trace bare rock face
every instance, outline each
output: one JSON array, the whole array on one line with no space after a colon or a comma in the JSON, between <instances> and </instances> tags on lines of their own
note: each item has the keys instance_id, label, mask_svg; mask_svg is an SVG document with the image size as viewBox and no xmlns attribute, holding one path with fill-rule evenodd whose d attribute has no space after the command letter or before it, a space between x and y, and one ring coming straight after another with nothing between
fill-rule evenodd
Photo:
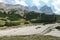
<instances>
[{"instance_id":1,"label":"bare rock face","mask_svg":"<svg viewBox=\"0 0 60 40\"><path fill-rule=\"evenodd\" d=\"M19 7L17 7L14 5L2 3L0 3L0 11L3 12L5 11L7 13L12 10L13 10L17 11L15 12L22 16L24 15L24 9L23 9Z\"/></svg>"},{"instance_id":2,"label":"bare rock face","mask_svg":"<svg viewBox=\"0 0 60 40\"><path fill-rule=\"evenodd\" d=\"M51 14L54 12L52 10L51 7L49 7L46 5L42 7L41 6L40 10L42 13Z\"/></svg>"},{"instance_id":3,"label":"bare rock face","mask_svg":"<svg viewBox=\"0 0 60 40\"><path fill-rule=\"evenodd\" d=\"M39 9L35 6L32 6L31 9L33 10L37 10Z\"/></svg>"}]
</instances>

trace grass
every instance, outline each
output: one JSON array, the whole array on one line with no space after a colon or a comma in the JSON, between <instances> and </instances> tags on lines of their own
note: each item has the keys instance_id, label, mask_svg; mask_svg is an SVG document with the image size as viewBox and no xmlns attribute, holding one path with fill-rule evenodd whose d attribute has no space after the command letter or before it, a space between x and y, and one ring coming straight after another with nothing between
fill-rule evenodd
<instances>
[{"instance_id":1,"label":"grass","mask_svg":"<svg viewBox=\"0 0 60 40\"><path fill-rule=\"evenodd\" d=\"M0 27L0 30L8 29L13 28L25 27L34 26L31 24L20 24L22 25L12 26L8 26L10 27L6 26Z\"/></svg>"},{"instance_id":2,"label":"grass","mask_svg":"<svg viewBox=\"0 0 60 40\"><path fill-rule=\"evenodd\" d=\"M5 36L7 37L0 37L0 40L60 40L60 37L57 37L49 36L37 35L32 35L28 36L16 36L12 37L14 36L9 37Z\"/></svg>"}]
</instances>

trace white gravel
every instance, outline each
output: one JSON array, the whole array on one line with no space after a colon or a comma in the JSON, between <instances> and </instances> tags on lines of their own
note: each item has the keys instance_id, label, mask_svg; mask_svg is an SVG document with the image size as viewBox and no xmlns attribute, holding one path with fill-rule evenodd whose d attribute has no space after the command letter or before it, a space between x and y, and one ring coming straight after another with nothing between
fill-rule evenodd
<instances>
[{"instance_id":1,"label":"white gravel","mask_svg":"<svg viewBox=\"0 0 60 40\"><path fill-rule=\"evenodd\" d=\"M43 25L31 26L19 28L14 28L10 29L0 30L0 36L10 36L23 35L29 35L38 34L42 34L43 31L44 33L44 29L45 31L48 27L52 26L52 27L57 24L46 24L48 25ZM51 35L56 36L60 36L60 31L53 31L44 35Z\"/></svg>"},{"instance_id":2,"label":"white gravel","mask_svg":"<svg viewBox=\"0 0 60 40\"><path fill-rule=\"evenodd\" d=\"M44 35L49 35L53 36L60 37L60 30L55 29L50 32Z\"/></svg>"},{"instance_id":3,"label":"white gravel","mask_svg":"<svg viewBox=\"0 0 60 40\"><path fill-rule=\"evenodd\" d=\"M8 29L4 30L0 30L0 36L9 36L22 35L29 35L41 33L45 28L46 30L46 27L42 25L38 25L42 27L37 29L35 29L39 26L32 26L19 28Z\"/></svg>"}]
</instances>

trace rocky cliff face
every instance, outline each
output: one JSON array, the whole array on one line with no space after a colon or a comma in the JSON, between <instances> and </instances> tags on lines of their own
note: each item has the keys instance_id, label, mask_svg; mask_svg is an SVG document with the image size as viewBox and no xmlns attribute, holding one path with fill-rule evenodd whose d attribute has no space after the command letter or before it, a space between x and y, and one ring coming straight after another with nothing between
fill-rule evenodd
<instances>
[{"instance_id":1,"label":"rocky cliff face","mask_svg":"<svg viewBox=\"0 0 60 40\"><path fill-rule=\"evenodd\" d=\"M51 7L49 7L46 5L42 7L41 6L40 10L42 13L51 14L54 12L52 10Z\"/></svg>"},{"instance_id":2,"label":"rocky cliff face","mask_svg":"<svg viewBox=\"0 0 60 40\"><path fill-rule=\"evenodd\" d=\"M17 7L13 5L8 4L0 3L0 11L3 12L5 11L7 13L12 10L13 10L17 11L15 12L22 16L24 15L24 9Z\"/></svg>"}]
</instances>

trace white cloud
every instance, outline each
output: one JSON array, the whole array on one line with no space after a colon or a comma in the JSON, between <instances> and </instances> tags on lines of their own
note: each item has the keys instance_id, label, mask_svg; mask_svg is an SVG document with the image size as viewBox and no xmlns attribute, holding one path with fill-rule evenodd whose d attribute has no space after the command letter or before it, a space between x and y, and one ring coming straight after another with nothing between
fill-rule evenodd
<instances>
[{"instance_id":1,"label":"white cloud","mask_svg":"<svg viewBox=\"0 0 60 40\"><path fill-rule=\"evenodd\" d=\"M15 0L16 4L25 5L23 6L28 6L23 0L19 1L21 0Z\"/></svg>"},{"instance_id":2,"label":"white cloud","mask_svg":"<svg viewBox=\"0 0 60 40\"><path fill-rule=\"evenodd\" d=\"M55 14L60 14L60 11L55 11Z\"/></svg>"},{"instance_id":3,"label":"white cloud","mask_svg":"<svg viewBox=\"0 0 60 40\"><path fill-rule=\"evenodd\" d=\"M5 0L0 0L0 2L3 2Z\"/></svg>"},{"instance_id":4,"label":"white cloud","mask_svg":"<svg viewBox=\"0 0 60 40\"><path fill-rule=\"evenodd\" d=\"M56 13L59 13L60 11L60 0L55 0L52 4L56 10L55 14Z\"/></svg>"},{"instance_id":5,"label":"white cloud","mask_svg":"<svg viewBox=\"0 0 60 40\"><path fill-rule=\"evenodd\" d=\"M40 8L42 5L45 5L45 4L49 6L53 7L53 5L56 11L55 13L59 13L60 12L60 0L25 0L25 1L24 0L14 0L14 1L11 0L11 1L7 2L8 3L10 2L11 3L12 2L12 4L15 3L15 4L20 4L20 5L28 6L28 4L25 3L25 1L28 1L29 4L29 1L31 1L30 5L32 3L34 5ZM6 0L0 0L0 2L3 2L6 3ZM44 3L46 3L44 4ZM14 2L15 1L15 2ZM31 6L31 5L30 6Z\"/></svg>"},{"instance_id":6,"label":"white cloud","mask_svg":"<svg viewBox=\"0 0 60 40\"><path fill-rule=\"evenodd\" d=\"M39 4L40 0L32 0L32 1L34 5L39 6L40 4L40 2Z\"/></svg>"},{"instance_id":7,"label":"white cloud","mask_svg":"<svg viewBox=\"0 0 60 40\"><path fill-rule=\"evenodd\" d=\"M60 11L60 6L59 8L60 2L60 0L57 0L53 2L52 5L54 6L56 10Z\"/></svg>"},{"instance_id":8,"label":"white cloud","mask_svg":"<svg viewBox=\"0 0 60 40\"><path fill-rule=\"evenodd\" d=\"M44 2L44 3L48 3L50 1L48 0L40 0Z\"/></svg>"}]
</instances>

